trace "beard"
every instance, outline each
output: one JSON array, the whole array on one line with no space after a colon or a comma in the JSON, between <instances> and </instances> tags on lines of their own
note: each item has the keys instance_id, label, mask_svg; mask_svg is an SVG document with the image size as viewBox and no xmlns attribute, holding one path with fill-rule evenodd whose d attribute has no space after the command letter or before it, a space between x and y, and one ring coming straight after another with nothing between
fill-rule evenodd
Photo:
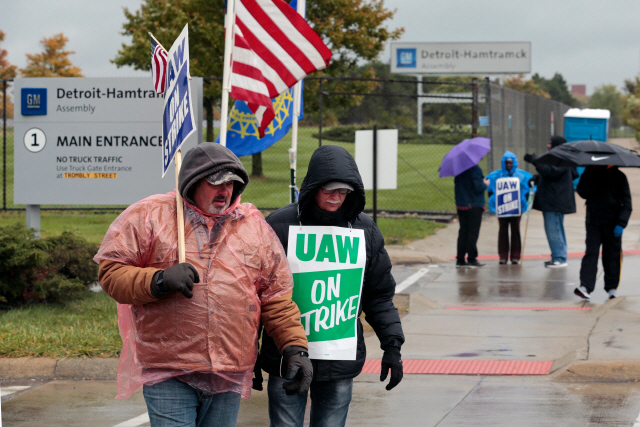
<instances>
[{"instance_id":1,"label":"beard","mask_svg":"<svg viewBox=\"0 0 640 427\"><path fill-rule=\"evenodd\" d=\"M225 197L220 197L222 198L216 198L208 208L207 211L208 213L216 215L223 213L229 206L229 199ZM213 202L218 202L220 201L224 201L225 205L224 206L216 207Z\"/></svg>"}]
</instances>

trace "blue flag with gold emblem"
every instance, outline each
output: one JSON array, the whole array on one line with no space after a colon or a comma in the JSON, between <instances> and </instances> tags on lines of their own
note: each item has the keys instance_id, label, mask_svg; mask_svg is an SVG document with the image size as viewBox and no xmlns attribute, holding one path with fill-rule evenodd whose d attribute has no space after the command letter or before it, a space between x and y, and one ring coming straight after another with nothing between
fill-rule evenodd
<instances>
[{"instance_id":1,"label":"blue flag with gold emblem","mask_svg":"<svg viewBox=\"0 0 640 427\"><path fill-rule=\"evenodd\" d=\"M255 117L244 101L236 101L229 114L226 145L237 157L255 154L264 151L287 134L292 126L293 109L293 98L294 88L291 88L272 100L275 116L273 120L266 130L264 138L259 138L258 124ZM302 89L299 120L303 119L303 112ZM219 144L219 136L215 142Z\"/></svg>"}]
</instances>

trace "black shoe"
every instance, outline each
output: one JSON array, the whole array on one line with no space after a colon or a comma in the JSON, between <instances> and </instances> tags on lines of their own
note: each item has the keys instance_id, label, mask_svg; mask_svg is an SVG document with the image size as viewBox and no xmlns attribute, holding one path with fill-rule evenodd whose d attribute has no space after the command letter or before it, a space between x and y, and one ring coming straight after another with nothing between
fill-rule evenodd
<instances>
[{"instance_id":1,"label":"black shoe","mask_svg":"<svg viewBox=\"0 0 640 427\"><path fill-rule=\"evenodd\" d=\"M463 262L457 261L456 263L456 267L459 268L467 267L468 265L466 261L461 261Z\"/></svg>"},{"instance_id":2,"label":"black shoe","mask_svg":"<svg viewBox=\"0 0 640 427\"><path fill-rule=\"evenodd\" d=\"M582 298L583 299L588 300L590 299L590 295L589 293L584 286L580 286L574 289L574 294Z\"/></svg>"},{"instance_id":3,"label":"black shoe","mask_svg":"<svg viewBox=\"0 0 640 427\"><path fill-rule=\"evenodd\" d=\"M500 260L499 263L501 265L505 265L507 264L507 260Z\"/></svg>"},{"instance_id":4,"label":"black shoe","mask_svg":"<svg viewBox=\"0 0 640 427\"><path fill-rule=\"evenodd\" d=\"M476 260L472 261L470 261L466 264L470 267L475 268L479 268L485 266L485 264L481 263Z\"/></svg>"},{"instance_id":5,"label":"black shoe","mask_svg":"<svg viewBox=\"0 0 640 427\"><path fill-rule=\"evenodd\" d=\"M519 264L519 261L513 261L512 259L511 263L512 265L516 265Z\"/></svg>"}]
</instances>

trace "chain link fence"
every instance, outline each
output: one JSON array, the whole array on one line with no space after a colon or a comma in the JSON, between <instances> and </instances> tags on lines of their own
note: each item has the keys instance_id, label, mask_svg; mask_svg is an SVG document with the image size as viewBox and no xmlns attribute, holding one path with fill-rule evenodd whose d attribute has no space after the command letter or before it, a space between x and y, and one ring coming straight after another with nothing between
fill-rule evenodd
<instances>
[{"instance_id":1,"label":"chain link fence","mask_svg":"<svg viewBox=\"0 0 640 427\"><path fill-rule=\"evenodd\" d=\"M549 139L552 135L564 135L564 115L570 107L557 101L505 87L491 82L488 87L490 102L485 108L489 107L490 123L489 136L492 141L492 150L487 157L488 172L501 167L501 159L504 152L508 150L516 154L519 160L518 166L535 174L535 167L521 160L526 153L535 153L540 155L546 152Z\"/></svg>"},{"instance_id":2,"label":"chain link fence","mask_svg":"<svg viewBox=\"0 0 640 427\"><path fill-rule=\"evenodd\" d=\"M355 131L363 129L399 129L397 190L377 190L377 211L393 214L416 213L430 215L455 212L453 178L438 178L438 170L443 157L454 144L473 136L485 136L492 139L493 150L480 164L485 174L500 166L500 159L505 150L513 151L520 159L527 152L543 153L550 134L563 135L563 116L569 107L555 101L520 92L489 82L464 77L423 80L419 78L388 79L340 78L315 77L305 79L305 87L314 88L308 92L317 94L317 99L305 98L305 119L299 122L297 169L297 186L301 186L312 152L321 145L330 144L341 145L355 156ZM242 199L264 210L274 210L289 203L289 149L291 145L291 132L259 155L240 157L252 177ZM13 203L13 141L12 80L3 80L0 104L2 129L2 210L25 209ZM204 98L204 124L213 122L213 129L203 126L204 140L215 140L219 133L219 112L212 102ZM41 209L120 209L124 207L44 206ZM369 87L365 94L349 90L354 87ZM367 191L367 209L371 210L372 192ZM219 78L207 78L205 84L219 84ZM396 159L378 159L382 165ZM485 117L491 126L479 126L486 123Z\"/></svg>"}]
</instances>

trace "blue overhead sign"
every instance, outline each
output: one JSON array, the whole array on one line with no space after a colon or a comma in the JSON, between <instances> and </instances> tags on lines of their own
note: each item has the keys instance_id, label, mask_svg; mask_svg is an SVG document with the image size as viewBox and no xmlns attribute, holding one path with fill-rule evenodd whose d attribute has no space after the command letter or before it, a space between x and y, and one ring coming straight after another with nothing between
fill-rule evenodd
<instances>
[{"instance_id":1,"label":"blue overhead sign","mask_svg":"<svg viewBox=\"0 0 640 427\"><path fill-rule=\"evenodd\" d=\"M162 176L164 177L175 155L185 141L196 129L195 116L192 105L192 98L189 80L189 58L188 25L185 26L180 35L174 43L168 54L167 77L163 118L163 169Z\"/></svg>"},{"instance_id":2,"label":"blue overhead sign","mask_svg":"<svg viewBox=\"0 0 640 427\"><path fill-rule=\"evenodd\" d=\"M21 88L21 115L47 115L47 88Z\"/></svg>"}]
</instances>

